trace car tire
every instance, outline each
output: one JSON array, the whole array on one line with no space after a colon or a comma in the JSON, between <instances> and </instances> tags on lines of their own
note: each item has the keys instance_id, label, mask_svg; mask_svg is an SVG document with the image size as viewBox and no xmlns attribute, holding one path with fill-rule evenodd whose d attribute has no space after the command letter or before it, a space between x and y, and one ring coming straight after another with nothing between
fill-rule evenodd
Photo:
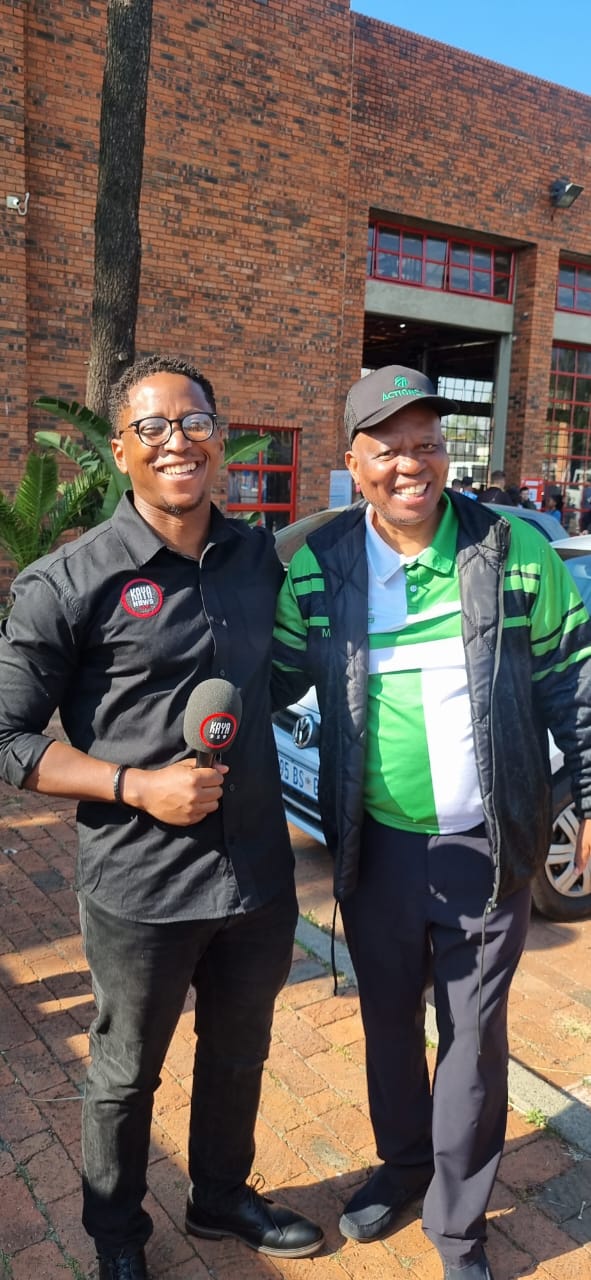
<instances>
[{"instance_id":1,"label":"car tire","mask_svg":"<svg viewBox=\"0 0 591 1280\"><path fill-rule=\"evenodd\" d=\"M591 917L591 863L587 869L584 878L576 874L573 863L579 821L575 814L568 775L565 770L560 770L553 780L553 827L550 847L546 861L534 877L532 884L533 903L538 912L549 920L560 922L574 922Z\"/></svg>"}]
</instances>

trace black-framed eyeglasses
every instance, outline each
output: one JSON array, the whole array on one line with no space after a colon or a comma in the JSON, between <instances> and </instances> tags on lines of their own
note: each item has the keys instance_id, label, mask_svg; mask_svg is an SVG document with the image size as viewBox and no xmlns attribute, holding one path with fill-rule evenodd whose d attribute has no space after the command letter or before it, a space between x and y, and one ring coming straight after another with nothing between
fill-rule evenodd
<instances>
[{"instance_id":1,"label":"black-framed eyeglasses","mask_svg":"<svg viewBox=\"0 0 591 1280\"><path fill-rule=\"evenodd\" d=\"M172 436L174 427L178 425L187 440L195 442L203 442L211 438L217 425L217 415L213 413L201 412L186 413L182 418L168 419L162 416L150 416L130 423L119 431L120 436L124 430L134 430L143 444L149 447L156 447L167 443Z\"/></svg>"}]
</instances>

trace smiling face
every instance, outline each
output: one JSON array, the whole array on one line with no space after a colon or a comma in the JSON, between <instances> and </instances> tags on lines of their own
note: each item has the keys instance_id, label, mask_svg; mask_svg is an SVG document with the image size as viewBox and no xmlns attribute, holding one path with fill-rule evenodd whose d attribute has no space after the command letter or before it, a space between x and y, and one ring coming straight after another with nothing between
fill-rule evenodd
<instances>
[{"instance_id":1,"label":"smiling face","mask_svg":"<svg viewBox=\"0 0 591 1280\"><path fill-rule=\"evenodd\" d=\"M356 433L345 459L356 485L375 511L374 525L385 540L402 554L414 554L429 545L441 519L440 499L446 482L449 462L438 413L429 405L416 403L400 410L369 431Z\"/></svg>"},{"instance_id":2,"label":"smiling face","mask_svg":"<svg viewBox=\"0 0 591 1280\"><path fill-rule=\"evenodd\" d=\"M135 506L144 519L168 541L179 522L188 527L208 527L210 495L223 458L223 443L217 428L208 440L198 443L187 440L176 421L171 437L164 445L149 447L142 443L134 430L122 430L137 420L153 416L163 416L169 419L179 419L192 411L211 412L212 408L201 386L184 375L160 371L144 379L130 389L127 405L122 410L115 428L122 433L111 441L116 464L121 472L128 474L133 488Z\"/></svg>"}]
</instances>

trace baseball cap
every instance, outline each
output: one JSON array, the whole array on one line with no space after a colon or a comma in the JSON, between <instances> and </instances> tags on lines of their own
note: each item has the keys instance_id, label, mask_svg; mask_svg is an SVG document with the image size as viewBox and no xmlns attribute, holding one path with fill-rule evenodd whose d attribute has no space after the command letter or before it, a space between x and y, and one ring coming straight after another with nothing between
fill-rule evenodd
<instances>
[{"instance_id":1,"label":"baseball cap","mask_svg":"<svg viewBox=\"0 0 591 1280\"><path fill-rule=\"evenodd\" d=\"M365 376L352 386L347 397L345 411L345 428L350 444L357 432L371 429L401 409L422 400L432 404L442 416L459 410L456 403L438 395L428 378L417 370L395 365L381 368Z\"/></svg>"}]
</instances>

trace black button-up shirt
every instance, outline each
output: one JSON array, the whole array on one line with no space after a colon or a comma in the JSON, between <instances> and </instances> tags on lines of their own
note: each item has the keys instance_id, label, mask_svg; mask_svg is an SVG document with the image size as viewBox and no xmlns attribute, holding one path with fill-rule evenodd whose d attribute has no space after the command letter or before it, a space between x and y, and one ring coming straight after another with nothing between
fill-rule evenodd
<instances>
[{"instance_id":1,"label":"black button-up shirt","mask_svg":"<svg viewBox=\"0 0 591 1280\"><path fill-rule=\"evenodd\" d=\"M215 918L255 908L274 898L293 882L293 860L282 804L277 760L271 724L269 688L271 640L276 597L283 574L269 533L226 518L212 506L209 540L199 562L169 549L136 511L130 495L125 495L111 519L28 567L13 583L14 606L0 633L0 776L20 788L52 740L43 733L56 706L71 745L98 759L155 769L190 755L181 733L188 695L202 680L216 675L238 686L244 703L240 730L223 760L230 766L218 812L189 827L173 826L121 804L81 801L78 806L79 850L76 886L114 914L145 921Z\"/></svg>"}]
</instances>

